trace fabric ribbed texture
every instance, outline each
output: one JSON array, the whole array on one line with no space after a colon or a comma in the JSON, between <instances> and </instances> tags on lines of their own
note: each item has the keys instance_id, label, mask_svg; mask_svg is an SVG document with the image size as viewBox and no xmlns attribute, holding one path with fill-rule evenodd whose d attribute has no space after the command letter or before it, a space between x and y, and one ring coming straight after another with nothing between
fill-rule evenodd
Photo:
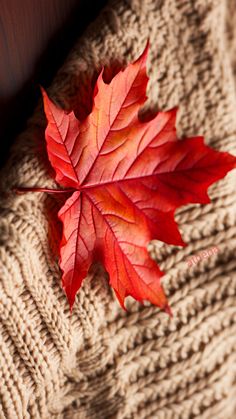
<instances>
[{"instance_id":1,"label":"fabric ribbed texture","mask_svg":"<svg viewBox=\"0 0 236 419\"><path fill-rule=\"evenodd\" d=\"M175 317L170 318L156 307L146 304L142 306L131 300L127 300L128 312L123 312L108 285L107 277L99 267L86 279L78 295L72 316L61 287L57 256L60 228L56 215L61 203L58 197L35 193L18 196L8 191L15 185L51 187L55 185L42 158L45 154L44 135L45 120L40 104L24 131L15 142L9 161L1 175L2 182L0 248L1 265L0 296L0 419L53 418L104 419L108 418L171 419L198 418L205 419L231 419L236 416L236 216L236 179L234 171L210 190L212 202L206 206L196 205L186 206L178 211L176 217L188 246L183 249L153 241L149 250L166 273L163 284ZM119 0L111 2L80 39L48 92L58 104L68 109L78 101L82 104L90 89L89 81L103 64L126 63L138 57L149 38L151 46L148 62L149 84L147 109L166 109L179 106L177 125L179 135L205 135L207 143L221 150L236 153L236 98L234 81L236 44L234 0ZM218 251L207 258L202 258L192 267L188 266L187 259L217 245Z\"/></svg>"}]
</instances>

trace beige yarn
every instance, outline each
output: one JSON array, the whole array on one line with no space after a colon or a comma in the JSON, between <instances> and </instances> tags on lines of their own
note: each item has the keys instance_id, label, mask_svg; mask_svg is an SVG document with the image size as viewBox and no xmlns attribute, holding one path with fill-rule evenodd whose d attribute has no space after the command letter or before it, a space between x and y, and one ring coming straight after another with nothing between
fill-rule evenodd
<instances>
[{"instance_id":1,"label":"beige yarn","mask_svg":"<svg viewBox=\"0 0 236 419\"><path fill-rule=\"evenodd\" d=\"M105 419L111 418L168 419L231 419L236 417L236 219L235 171L211 189L212 203L206 206L194 205L182 208L176 216L188 246L183 249L154 242L150 246L151 253L166 273L163 283L175 316L171 318L148 304L142 306L129 299L127 313L120 308L107 283L107 279L102 270L98 270L85 280L76 302L72 316L60 285L60 274L54 249L60 237L56 214L60 203L57 198L43 194L29 194L21 196L5 192L15 184L53 186L53 181L40 158L44 142L44 120L40 105L25 130L15 143L8 163L1 175L2 181L0 252L1 265L0 298L0 419L52 418ZM57 76L49 92L58 103L68 108L75 103L77 97L82 101L88 85L85 79L104 64L116 61L127 62L139 56L149 36L151 47L148 64L150 78L148 107L164 109L179 105L178 130L180 135L204 134L207 142L219 149L236 153L236 98L232 66L236 62L229 52L235 51L235 29L231 22L234 12L234 0L120 0L112 2L78 42L66 63ZM189 268L187 259L217 245L218 252Z\"/></svg>"}]
</instances>

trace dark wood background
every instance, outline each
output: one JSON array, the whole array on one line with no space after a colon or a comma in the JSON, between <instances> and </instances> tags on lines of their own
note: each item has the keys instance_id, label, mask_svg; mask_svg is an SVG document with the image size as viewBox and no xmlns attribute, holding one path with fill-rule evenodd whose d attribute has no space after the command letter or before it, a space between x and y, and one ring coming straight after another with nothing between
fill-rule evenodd
<instances>
[{"instance_id":1,"label":"dark wood background","mask_svg":"<svg viewBox=\"0 0 236 419\"><path fill-rule=\"evenodd\" d=\"M27 117L31 114L39 95L39 84L46 86L50 83L56 71L65 58L74 42L91 20L93 20L107 1L105 0L0 0L0 140L0 159L1 165L7 157L10 146L16 134L24 127Z\"/></svg>"}]
</instances>

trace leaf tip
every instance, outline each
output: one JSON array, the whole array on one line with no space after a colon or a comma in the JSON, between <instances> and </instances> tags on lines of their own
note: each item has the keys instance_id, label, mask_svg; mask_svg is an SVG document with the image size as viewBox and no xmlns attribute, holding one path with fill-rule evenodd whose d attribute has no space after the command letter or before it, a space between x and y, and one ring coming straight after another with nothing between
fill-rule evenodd
<instances>
[{"instance_id":1,"label":"leaf tip","mask_svg":"<svg viewBox=\"0 0 236 419\"><path fill-rule=\"evenodd\" d=\"M70 310L70 314L72 314L74 304L75 300L75 297L70 295L69 296L65 289L64 287L64 290L66 294L67 299L69 304Z\"/></svg>"},{"instance_id":2,"label":"leaf tip","mask_svg":"<svg viewBox=\"0 0 236 419\"><path fill-rule=\"evenodd\" d=\"M146 64L146 62L150 46L150 42L148 37L146 44L146 45L143 51L136 61L136 62L141 61L145 64Z\"/></svg>"},{"instance_id":3,"label":"leaf tip","mask_svg":"<svg viewBox=\"0 0 236 419\"><path fill-rule=\"evenodd\" d=\"M171 309L171 308L168 303L163 307L163 311L167 314L172 318L173 318L173 313Z\"/></svg>"},{"instance_id":4,"label":"leaf tip","mask_svg":"<svg viewBox=\"0 0 236 419\"><path fill-rule=\"evenodd\" d=\"M127 308L125 306L125 295L123 296L120 295L118 291L114 288L113 287L116 296L120 305L123 310L127 312Z\"/></svg>"},{"instance_id":5,"label":"leaf tip","mask_svg":"<svg viewBox=\"0 0 236 419\"><path fill-rule=\"evenodd\" d=\"M49 98L45 89L40 85L40 89L43 101L44 107L45 109L46 105L46 102L50 101L49 100Z\"/></svg>"},{"instance_id":6,"label":"leaf tip","mask_svg":"<svg viewBox=\"0 0 236 419\"><path fill-rule=\"evenodd\" d=\"M144 49L143 55L145 56L146 55L147 57L148 53L150 46L150 40L151 39L147 38L146 45Z\"/></svg>"},{"instance_id":7,"label":"leaf tip","mask_svg":"<svg viewBox=\"0 0 236 419\"><path fill-rule=\"evenodd\" d=\"M187 247L189 245L185 242L184 241L181 237L179 244L179 246L183 247Z\"/></svg>"},{"instance_id":8,"label":"leaf tip","mask_svg":"<svg viewBox=\"0 0 236 419\"><path fill-rule=\"evenodd\" d=\"M70 308L70 315L72 315L74 302L73 304L70 304L69 302Z\"/></svg>"},{"instance_id":9,"label":"leaf tip","mask_svg":"<svg viewBox=\"0 0 236 419\"><path fill-rule=\"evenodd\" d=\"M44 88L40 85L39 85L41 93L42 93L42 95L46 94L46 92Z\"/></svg>"}]
</instances>

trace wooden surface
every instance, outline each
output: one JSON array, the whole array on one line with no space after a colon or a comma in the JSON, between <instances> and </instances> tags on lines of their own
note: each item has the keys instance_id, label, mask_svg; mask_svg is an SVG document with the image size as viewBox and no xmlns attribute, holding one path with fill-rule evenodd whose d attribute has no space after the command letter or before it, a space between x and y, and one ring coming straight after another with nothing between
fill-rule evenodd
<instances>
[{"instance_id":1,"label":"wooden surface","mask_svg":"<svg viewBox=\"0 0 236 419\"><path fill-rule=\"evenodd\" d=\"M34 67L45 48L49 39L53 34L65 21L68 17L71 9L77 1L75 0L52 0L48 1L28 0L9 0L1 2L1 32L0 43L1 58L0 67L0 94L1 98L9 97L12 94L28 79L29 75L34 73Z\"/></svg>"},{"instance_id":2,"label":"wooden surface","mask_svg":"<svg viewBox=\"0 0 236 419\"><path fill-rule=\"evenodd\" d=\"M47 85L51 80L54 73L63 61L74 41L90 20L94 18L106 1L78 0L1 0L0 9L0 130L1 144L0 149L2 160L5 156L11 142L16 134L23 126L26 118L32 111L38 95L38 84Z\"/></svg>"}]
</instances>

